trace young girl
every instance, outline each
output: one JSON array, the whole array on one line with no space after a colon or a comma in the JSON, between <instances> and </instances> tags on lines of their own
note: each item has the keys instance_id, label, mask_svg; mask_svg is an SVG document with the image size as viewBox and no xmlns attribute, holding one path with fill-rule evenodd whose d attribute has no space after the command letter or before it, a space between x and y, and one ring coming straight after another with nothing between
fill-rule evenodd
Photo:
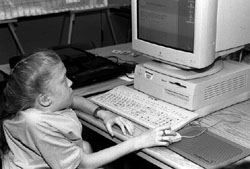
<instances>
[{"instance_id":1,"label":"young girl","mask_svg":"<svg viewBox=\"0 0 250 169\"><path fill-rule=\"evenodd\" d=\"M86 141L82 140L82 126L75 113L72 109L77 109L95 116L102 119L109 133L113 135L112 126L116 124L121 128L123 134L133 135L134 128L131 122L121 117L114 116L111 112L102 109L85 98L77 96L73 96L71 87L72 83L66 76L66 70L58 55L52 51L46 50L42 50L34 53L22 60L13 68L4 91L5 101L5 105L4 110L1 115L1 153L3 169L24 168L51 168L55 169L96 168L111 162L129 153L143 148L155 146L167 146L171 141L170 136L175 135L175 133L166 127L160 127L142 134L112 147L93 153L90 146Z\"/></svg>"}]
</instances>

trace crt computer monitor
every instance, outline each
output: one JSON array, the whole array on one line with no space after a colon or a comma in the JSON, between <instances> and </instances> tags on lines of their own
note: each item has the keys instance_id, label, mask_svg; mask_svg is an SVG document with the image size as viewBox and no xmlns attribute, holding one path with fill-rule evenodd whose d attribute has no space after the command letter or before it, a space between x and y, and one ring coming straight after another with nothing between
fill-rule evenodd
<instances>
[{"instance_id":1,"label":"crt computer monitor","mask_svg":"<svg viewBox=\"0 0 250 169\"><path fill-rule=\"evenodd\" d=\"M186 68L205 68L212 64L217 57L231 53L240 49L246 44L250 43L250 17L249 12L250 8L250 4L248 0L132 0L132 48L145 54L155 60Z\"/></svg>"}]
</instances>

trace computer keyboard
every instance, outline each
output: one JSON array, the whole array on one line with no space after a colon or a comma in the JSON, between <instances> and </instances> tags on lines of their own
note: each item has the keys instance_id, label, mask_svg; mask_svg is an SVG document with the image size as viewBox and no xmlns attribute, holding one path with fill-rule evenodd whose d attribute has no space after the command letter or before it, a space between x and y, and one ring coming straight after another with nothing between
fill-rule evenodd
<instances>
[{"instance_id":1,"label":"computer keyboard","mask_svg":"<svg viewBox=\"0 0 250 169\"><path fill-rule=\"evenodd\" d=\"M132 88L125 86L119 86L105 93L92 97L91 100L97 104L108 109L109 110L115 113L133 121L138 124L150 129L160 126L169 126L172 130L176 131L183 127L198 117L198 114L191 111L186 110L163 101L157 99L151 96L147 95Z\"/></svg>"}]
</instances>

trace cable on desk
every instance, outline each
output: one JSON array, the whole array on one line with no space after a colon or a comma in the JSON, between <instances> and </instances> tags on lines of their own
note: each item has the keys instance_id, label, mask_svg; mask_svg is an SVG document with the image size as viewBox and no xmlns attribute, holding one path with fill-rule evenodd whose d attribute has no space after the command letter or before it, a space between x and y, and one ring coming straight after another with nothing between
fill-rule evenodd
<instances>
[{"instance_id":1,"label":"cable on desk","mask_svg":"<svg viewBox=\"0 0 250 169\"><path fill-rule=\"evenodd\" d=\"M203 130L199 133L192 136L188 136L182 135L183 138L187 138L189 139L197 137L201 135L207 131L208 129L217 125L220 123L224 122L231 123L238 123L242 121L242 119L240 115L235 114L231 113L229 114L225 112L215 112L215 113L207 115L208 116L204 116L206 117L214 115L224 115L221 117L226 116L233 116L239 118L236 120L228 120L224 118L225 119L220 119L220 120L211 125L206 127L202 126L201 121L202 121L204 117L200 118L193 122L187 125L186 127L190 126L194 127L203 128Z\"/></svg>"},{"instance_id":2,"label":"cable on desk","mask_svg":"<svg viewBox=\"0 0 250 169\"><path fill-rule=\"evenodd\" d=\"M227 113L224 111L220 112L219 113L217 112L216 111L215 115L222 115L222 117L229 116L231 116L235 118L235 120L222 119L224 120L222 121L233 123L238 123L242 121L242 117L238 114L235 114L231 112Z\"/></svg>"},{"instance_id":3,"label":"cable on desk","mask_svg":"<svg viewBox=\"0 0 250 169\"><path fill-rule=\"evenodd\" d=\"M233 124L242 122L242 118L239 114L235 114L231 112L227 111L219 111L221 112L216 112L212 114L210 114L204 117L208 117L213 115L214 116L220 116L221 118L216 124L220 123L220 122L235 123ZM225 117L230 117L229 119ZM228 120L231 119L233 120ZM202 120L201 118L200 120Z\"/></svg>"},{"instance_id":4,"label":"cable on desk","mask_svg":"<svg viewBox=\"0 0 250 169\"><path fill-rule=\"evenodd\" d=\"M121 59L116 56L110 56L106 57L106 58L114 62L124 68L126 72L129 72L125 74L126 77L133 80L135 78L130 76L129 75L129 74L134 72L135 67L137 63L133 61L128 61Z\"/></svg>"},{"instance_id":5,"label":"cable on desk","mask_svg":"<svg viewBox=\"0 0 250 169\"><path fill-rule=\"evenodd\" d=\"M214 126L218 124L216 123L210 126L206 127L202 127L202 124L201 126L200 121L199 123L198 120L196 125L195 122L193 122L188 125L187 124L187 128L189 126L200 128L204 128L203 129L200 133L190 136L189 134L189 136L185 135L182 135L182 139L183 138L191 139L199 136L206 132L208 129L209 128Z\"/></svg>"},{"instance_id":6,"label":"cable on desk","mask_svg":"<svg viewBox=\"0 0 250 169\"><path fill-rule=\"evenodd\" d=\"M115 56L108 56L107 59L109 59L114 62L117 63L119 63L119 58Z\"/></svg>"},{"instance_id":7,"label":"cable on desk","mask_svg":"<svg viewBox=\"0 0 250 169\"><path fill-rule=\"evenodd\" d=\"M106 58L111 59L115 59L115 62L119 64L120 62L120 64L123 63L127 63L136 65L137 63L133 61L129 61L125 60L122 59L117 57L118 56L109 56Z\"/></svg>"}]
</instances>

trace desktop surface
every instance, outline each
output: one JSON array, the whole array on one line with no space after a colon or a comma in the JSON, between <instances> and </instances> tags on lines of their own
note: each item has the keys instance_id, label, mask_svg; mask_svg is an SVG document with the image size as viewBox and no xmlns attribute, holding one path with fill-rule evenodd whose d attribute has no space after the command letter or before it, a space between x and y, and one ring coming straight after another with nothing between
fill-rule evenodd
<instances>
[{"instance_id":1,"label":"desktop surface","mask_svg":"<svg viewBox=\"0 0 250 169\"><path fill-rule=\"evenodd\" d=\"M207 128L208 131L231 141L249 149L250 149L250 115L249 111L250 105L250 100L248 100L234 105L215 112L196 121L200 126ZM137 155L154 164L161 168L168 169L172 168L193 169L199 169L203 168L192 161L182 156L174 151L164 147L153 147L155 148L144 149L136 153ZM97 120L93 117L84 113L77 112L79 118L83 125L111 140L117 143L129 139L129 137L122 135L120 130L114 127L115 133L115 137L110 137L106 131L105 127L101 121ZM112 51L115 50L131 50L131 44L122 44L120 45L112 46L101 48L95 49L90 52L100 55L109 56L113 54ZM108 82L104 82L104 88L102 88L102 92L113 88L122 84L128 85L127 81L123 81L120 79L116 82L112 81ZM75 90L77 94L83 95L91 90L95 91L98 90L99 86L94 85L87 88L84 88ZM147 59L140 56L135 57L126 55L122 55L118 54L119 57L129 60L137 60L147 61ZM138 135L147 130L147 129L135 123L136 128L135 135ZM246 160L250 160L249 156L243 159ZM131 81L129 83L131 86ZM140 61L137 63L141 63ZM98 84L101 85L102 83Z\"/></svg>"},{"instance_id":2,"label":"desktop surface","mask_svg":"<svg viewBox=\"0 0 250 169\"><path fill-rule=\"evenodd\" d=\"M233 142L218 135L208 131L206 127L197 126L192 126L192 123L200 116L196 112L189 111L152 97L136 90L122 85L115 88L107 92L91 97L91 100L97 104L111 111L120 116L122 116L148 129L152 129L161 126L169 126L172 130L177 131L180 129L182 139L173 140L173 143L168 148L174 151L197 164L208 169L226 165L237 161L245 157L250 155L250 149Z\"/></svg>"}]
</instances>

